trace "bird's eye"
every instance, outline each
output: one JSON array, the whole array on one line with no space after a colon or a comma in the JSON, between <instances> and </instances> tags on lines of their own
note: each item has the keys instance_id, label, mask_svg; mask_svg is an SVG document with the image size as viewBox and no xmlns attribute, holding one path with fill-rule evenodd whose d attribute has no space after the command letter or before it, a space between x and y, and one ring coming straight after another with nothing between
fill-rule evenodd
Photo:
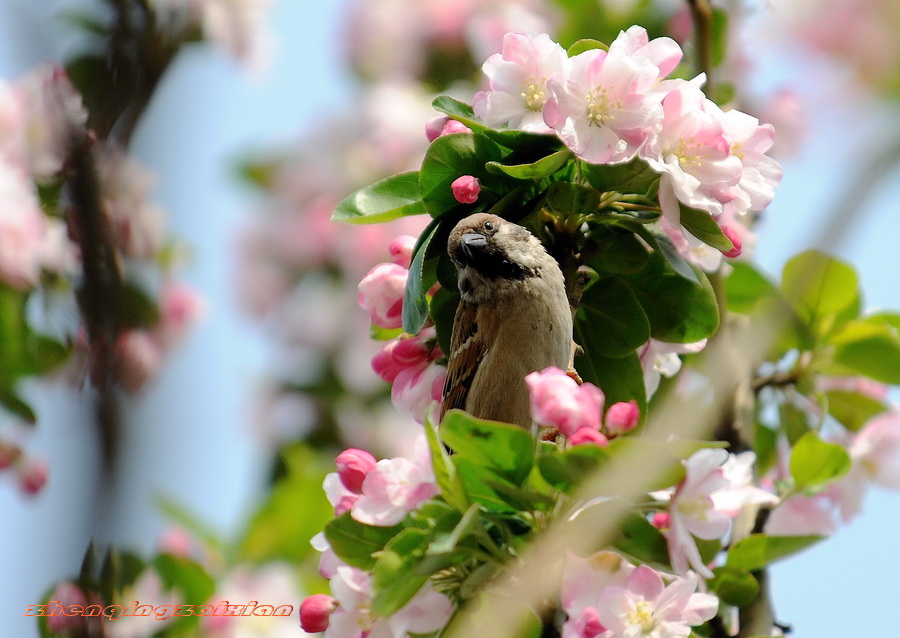
<instances>
[{"instance_id":1,"label":"bird's eye","mask_svg":"<svg viewBox=\"0 0 900 638\"><path fill-rule=\"evenodd\" d=\"M489 231L493 231L495 227L494 223L490 221L485 221L483 225L484 230Z\"/></svg>"}]
</instances>

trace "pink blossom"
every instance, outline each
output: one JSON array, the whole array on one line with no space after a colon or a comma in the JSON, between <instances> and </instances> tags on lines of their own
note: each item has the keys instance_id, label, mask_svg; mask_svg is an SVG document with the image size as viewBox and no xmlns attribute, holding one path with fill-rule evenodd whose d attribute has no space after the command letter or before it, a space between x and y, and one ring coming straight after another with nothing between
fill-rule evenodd
<instances>
[{"instance_id":1,"label":"pink blossom","mask_svg":"<svg viewBox=\"0 0 900 638\"><path fill-rule=\"evenodd\" d=\"M471 204L477 201L481 191L480 181L476 177L469 175L463 175L452 182L451 186L454 198L459 202L465 204Z\"/></svg>"},{"instance_id":2,"label":"pink blossom","mask_svg":"<svg viewBox=\"0 0 900 638\"><path fill-rule=\"evenodd\" d=\"M542 371L529 374L525 379L531 398L531 409L536 422L545 426L558 428L565 436L570 436L583 427L599 430L604 401L604 393L590 382L580 385L559 368L549 367Z\"/></svg>"},{"instance_id":3,"label":"pink blossom","mask_svg":"<svg viewBox=\"0 0 900 638\"><path fill-rule=\"evenodd\" d=\"M729 483L728 487L717 491L712 494L713 502L716 510L732 519L738 516L744 507L749 504L774 505L778 503L778 497L771 493L754 485L753 467L756 461L756 456L754 452L748 451L736 455L731 453L721 468L724 477Z\"/></svg>"},{"instance_id":4,"label":"pink blossom","mask_svg":"<svg viewBox=\"0 0 900 638\"><path fill-rule=\"evenodd\" d=\"M16 288L27 288L36 284L40 273L45 228L46 224L33 185L15 169L0 164L0 280Z\"/></svg>"},{"instance_id":5,"label":"pink blossom","mask_svg":"<svg viewBox=\"0 0 900 638\"><path fill-rule=\"evenodd\" d=\"M315 594L304 599L300 606L299 613L301 628L308 633L315 633L324 631L328 628L330 616L338 606L338 602L330 596L323 594Z\"/></svg>"},{"instance_id":6,"label":"pink blossom","mask_svg":"<svg viewBox=\"0 0 900 638\"><path fill-rule=\"evenodd\" d=\"M591 427L581 427L567 438L571 446L590 444L596 445L604 447L608 444L608 440L606 436L597 430Z\"/></svg>"},{"instance_id":7,"label":"pink blossom","mask_svg":"<svg viewBox=\"0 0 900 638\"><path fill-rule=\"evenodd\" d=\"M43 269L49 272L65 276L74 276L80 273L81 269L80 256L80 248L70 239L66 222L56 218L46 218L44 234L40 254L40 262Z\"/></svg>"},{"instance_id":8,"label":"pink blossom","mask_svg":"<svg viewBox=\"0 0 900 638\"><path fill-rule=\"evenodd\" d=\"M382 526L391 526L400 522L407 514L438 493L426 440L423 434L417 441L413 459L398 457L379 461L374 469L367 474L362 486L362 494L352 507L351 515L355 520L369 525Z\"/></svg>"},{"instance_id":9,"label":"pink blossom","mask_svg":"<svg viewBox=\"0 0 900 638\"><path fill-rule=\"evenodd\" d=\"M673 224L663 215L656 224L666 235L675 247L679 254L688 262L707 273L712 273L718 271L722 263L723 253L701 241L679 224Z\"/></svg>"},{"instance_id":10,"label":"pink blossom","mask_svg":"<svg viewBox=\"0 0 900 638\"><path fill-rule=\"evenodd\" d=\"M605 429L608 435L614 437L624 434L636 427L640 418L640 413L636 400L631 400L627 402L619 402L614 404L608 408L605 418Z\"/></svg>"},{"instance_id":11,"label":"pink blossom","mask_svg":"<svg viewBox=\"0 0 900 638\"><path fill-rule=\"evenodd\" d=\"M335 516L339 516L344 513L350 510L359 498L359 494L352 492L345 486L338 473L330 473L325 476L323 483L323 489L329 502L334 508Z\"/></svg>"},{"instance_id":12,"label":"pink blossom","mask_svg":"<svg viewBox=\"0 0 900 638\"><path fill-rule=\"evenodd\" d=\"M371 610L373 591L371 575L359 569L342 565L331 580L331 591L339 606L331 615L323 638L346 638L362 636L377 636L381 638L406 638L409 633L426 634L436 631L445 625L452 615L453 606L447 597L425 586L402 608L388 618L377 617Z\"/></svg>"},{"instance_id":13,"label":"pink blossom","mask_svg":"<svg viewBox=\"0 0 900 638\"><path fill-rule=\"evenodd\" d=\"M160 323L156 333L164 347L170 347L181 338L189 325L202 315L204 308L203 300L196 290L184 284L170 282L163 286L160 302Z\"/></svg>"},{"instance_id":14,"label":"pink blossom","mask_svg":"<svg viewBox=\"0 0 900 638\"><path fill-rule=\"evenodd\" d=\"M272 0L203 0L201 4L201 21L204 37L215 42L252 72L258 72L264 69L269 60L273 44L272 37L265 24L273 4Z\"/></svg>"},{"instance_id":15,"label":"pink blossom","mask_svg":"<svg viewBox=\"0 0 900 638\"><path fill-rule=\"evenodd\" d=\"M725 204L738 196L736 188L741 178L742 170L741 160L731 153L731 148L724 131L720 110L704 96L697 84L703 76L691 82L678 82L662 101L663 114L662 127L657 138L642 151L642 156L652 168L661 174L659 197L662 212L673 226L680 224L679 202L708 212L717 217L723 213Z\"/></svg>"},{"instance_id":16,"label":"pink blossom","mask_svg":"<svg viewBox=\"0 0 900 638\"><path fill-rule=\"evenodd\" d=\"M570 58L564 71L550 78L547 85L551 93L544 110L544 120L574 154L591 163L600 164L628 162L658 130L663 115L660 102L663 96L659 80L670 72L681 56L681 49L669 37L648 41L646 31L640 27L634 26L618 36L607 52L599 49L586 51Z\"/></svg>"},{"instance_id":17,"label":"pink blossom","mask_svg":"<svg viewBox=\"0 0 900 638\"><path fill-rule=\"evenodd\" d=\"M385 381L394 382L399 373L404 370L411 369L420 370L425 368L428 363L443 356L440 348L436 342L436 332L434 326L427 326L416 336L404 334L385 343L379 351L373 356L371 364L374 371Z\"/></svg>"},{"instance_id":18,"label":"pink blossom","mask_svg":"<svg viewBox=\"0 0 900 638\"><path fill-rule=\"evenodd\" d=\"M656 638L686 638L691 632L691 626L699 625L715 616L718 608L718 600L713 594L697 593L698 580L695 574L689 573L685 578L677 577L667 586L658 572L643 564L631 573L626 586L611 586L601 592L597 606L599 620L609 633L604 635L610 638L645 636Z\"/></svg>"},{"instance_id":19,"label":"pink blossom","mask_svg":"<svg viewBox=\"0 0 900 638\"><path fill-rule=\"evenodd\" d=\"M47 600L56 601L63 607L67 607L76 605L84 607L88 604L87 598L82 590L72 582L59 582ZM84 631L85 617L80 615L69 615L62 614L47 615L47 628L53 633L59 633Z\"/></svg>"},{"instance_id":20,"label":"pink blossom","mask_svg":"<svg viewBox=\"0 0 900 638\"><path fill-rule=\"evenodd\" d=\"M19 79L16 84L23 104L26 167L38 178L43 179L53 177L61 171L71 143L73 130L84 125L87 120L87 112L82 103L82 99L68 79L63 68L52 64L45 64L34 69Z\"/></svg>"},{"instance_id":21,"label":"pink blossom","mask_svg":"<svg viewBox=\"0 0 900 638\"><path fill-rule=\"evenodd\" d=\"M362 485L366 476L376 465L376 460L371 454L364 450L353 448L349 448L340 453L335 460L338 470L338 474L343 485L352 492L358 494L362 493Z\"/></svg>"},{"instance_id":22,"label":"pink blossom","mask_svg":"<svg viewBox=\"0 0 900 638\"><path fill-rule=\"evenodd\" d=\"M17 474L20 487L27 496L34 496L41 492L47 482L48 474L47 462L43 459L29 458L21 458L16 467Z\"/></svg>"},{"instance_id":23,"label":"pink blossom","mask_svg":"<svg viewBox=\"0 0 900 638\"><path fill-rule=\"evenodd\" d=\"M600 621L597 606L602 591L611 586L625 586L635 567L613 552L603 551L586 558L567 552L563 568L560 592L560 601L568 619L563 628L562 638L593 638L604 635L606 629Z\"/></svg>"},{"instance_id":24,"label":"pink blossom","mask_svg":"<svg viewBox=\"0 0 900 638\"><path fill-rule=\"evenodd\" d=\"M488 126L495 127L506 125L510 128L543 133L553 130L544 122L543 109L550 95L547 86L548 79L556 73L562 72L567 62L567 55L564 49L546 34L524 33L508 33L503 38L502 51L489 57L482 68L489 81L490 90L477 93L473 101L473 110Z\"/></svg>"},{"instance_id":25,"label":"pink blossom","mask_svg":"<svg viewBox=\"0 0 900 638\"><path fill-rule=\"evenodd\" d=\"M377 326L384 328L398 328L402 326L402 304L408 275L408 271L400 265L383 263L377 265L369 271L358 285L358 302L361 308L369 312L370 321Z\"/></svg>"},{"instance_id":26,"label":"pink blossom","mask_svg":"<svg viewBox=\"0 0 900 638\"><path fill-rule=\"evenodd\" d=\"M392 261L403 268L409 269L412 260L413 250L416 242L416 238L410 235L401 235L394 238L390 243L388 248Z\"/></svg>"},{"instance_id":27,"label":"pink blossom","mask_svg":"<svg viewBox=\"0 0 900 638\"><path fill-rule=\"evenodd\" d=\"M815 381L816 390L824 392L835 390L859 393L883 402L887 398L888 392L888 387L887 385L862 376L844 377L817 375Z\"/></svg>"},{"instance_id":28,"label":"pink blossom","mask_svg":"<svg viewBox=\"0 0 900 638\"><path fill-rule=\"evenodd\" d=\"M848 448L852 463L850 473L834 485L842 519L846 522L856 516L862 509L862 502L869 486L873 484L892 490L900 490L900 412L892 411L872 418L854 437Z\"/></svg>"},{"instance_id":29,"label":"pink blossom","mask_svg":"<svg viewBox=\"0 0 900 638\"><path fill-rule=\"evenodd\" d=\"M426 136L429 142L431 142L440 137L451 134L458 133L472 133L472 130L464 124L445 115L441 115L430 119L426 124Z\"/></svg>"},{"instance_id":30,"label":"pink blossom","mask_svg":"<svg viewBox=\"0 0 900 638\"><path fill-rule=\"evenodd\" d=\"M672 377L680 371L682 363L677 355L695 353L702 351L707 343L706 339L691 344L675 344L652 339L638 349L638 353L644 373L644 380L648 397L652 395L658 387L661 376Z\"/></svg>"},{"instance_id":31,"label":"pink blossom","mask_svg":"<svg viewBox=\"0 0 900 638\"><path fill-rule=\"evenodd\" d=\"M127 392L134 393L142 389L148 380L156 375L162 361L162 352L159 345L153 337L143 330L130 330L119 335L115 344L113 355L113 372L118 382Z\"/></svg>"},{"instance_id":32,"label":"pink blossom","mask_svg":"<svg viewBox=\"0 0 900 638\"><path fill-rule=\"evenodd\" d=\"M336 573L337 567L344 564L337 556L330 546L325 536L324 532L319 532L310 539L310 545L317 551L321 553L318 567L318 571L321 576L327 579L331 579Z\"/></svg>"},{"instance_id":33,"label":"pink blossom","mask_svg":"<svg viewBox=\"0 0 900 638\"><path fill-rule=\"evenodd\" d=\"M772 536L796 536L815 535L828 536L836 532L837 524L835 513L835 492L831 486L824 491L811 496L796 494L786 499L771 511L767 519L763 530L765 534Z\"/></svg>"},{"instance_id":34,"label":"pink blossom","mask_svg":"<svg viewBox=\"0 0 900 638\"><path fill-rule=\"evenodd\" d=\"M402 370L396 376L392 387L391 398L393 404L401 413L411 416L422 424L433 403L441 400L447 371L446 367L433 362L422 368L409 367ZM434 415L430 418L436 423Z\"/></svg>"},{"instance_id":35,"label":"pink blossom","mask_svg":"<svg viewBox=\"0 0 900 638\"><path fill-rule=\"evenodd\" d=\"M194 543L191 534L183 528L178 526L172 526L165 529L160 535L157 541L157 546L160 553L167 553L176 556L186 558L190 558L192 553Z\"/></svg>"}]
</instances>

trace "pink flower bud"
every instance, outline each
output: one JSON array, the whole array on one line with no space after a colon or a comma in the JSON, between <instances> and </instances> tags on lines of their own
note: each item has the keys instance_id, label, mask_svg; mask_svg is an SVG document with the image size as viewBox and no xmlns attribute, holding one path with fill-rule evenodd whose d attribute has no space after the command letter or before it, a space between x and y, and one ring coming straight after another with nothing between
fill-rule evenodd
<instances>
[{"instance_id":1,"label":"pink flower bud","mask_svg":"<svg viewBox=\"0 0 900 638\"><path fill-rule=\"evenodd\" d=\"M7 441L0 440L0 470L8 469L18 461L22 454L21 448L14 444Z\"/></svg>"},{"instance_id":2,"label":"pink flower bud","mask_svg":"<svg viewBox=\"0 0 900 638\"><path fill-rule=\"evenodd\" d=\"M372 323L383 328L398 328L402 326L402 305L408 273L406 269L396 264L381 263L371 269L358 285L358 302L361 308L368 311Z\"/></svg>"},{"instance_id":3,"label":"pink flower bud","mask_svg":"<svg viewBox=\"0 0 900 638\"><path fill-rule=\"evenodd\" d=\"M722 229L723 234L733 243L733 249L726 251L722 251L722 253L725 257L732 258L740 256L742 251L742 243L738 231L734 228L730 226L723 226Z\"/></svg>"},{"instance_id":4,"label":"pink flower bud","mask_svg":"<svg viewBox=\"0 0 900 638\"><path fill-rule=\"evenodd\" d=\"M662 530L666 530L670 527L671 519L671 514L664 512L658 512L653 515L651 522L652 525L658 529Z\"/></svg>"},{"instance_id":5,"label":"pink flower bud","mask_svg":"<svg viewBox=\"0 0 900 638\"><path fill-rule=\"evenodd\" d=\"M604 448L608 443L608 439L599 431L589 427L582 427L568 437L569 443L573 446L588 444L598 445Z\"/></svg>"},{"instance_id":6,"label":"pink flower bud","mask_svg":"<svg viewBox=\"0 0 900 638\"><path fill-rule=\"evenodd\" d=\"M604 400L604 395L600 389L588 382L579 386L576 381L558 368L550 367L542 371L529 374L525 379L531 398L531 406L534 419L541 425L558 428L567 437L572 435L582 428L599 429Z\"/></svg>"},{"instance_id":7,"label":"pink flower bud","mask_svg":"<svg viewBox=\"0 0 900 638\"><path fill-rule=\"evenodd\" d=\"M170 283L163 287L160 303L160 326L158 330L158 336L163 344L172 345L182 337L190 324L203 314L204 306L203 300L196 290L184 284Z\"/></svg>"},{"instance_id":8,"label":"pink flower bud","mask_svg":"<svg viewBox=\"0 0 900 638\"><path fill-rule=\"evenodd\" d=\"M640 416L640 412L637 404L635 400L631 400L627 402L618 402L609 407L606 415L605 424L605 428L608 435L614 437L625 433L637 426Z\"/></svg>"},{"instance_id":9,"label":"pink flower bud","mask_svg":"<svg viewBox=\"0 0 900 638\"><path fill-rule=\"evenodd\" d=\"M465 204L471 204L477 201L481 190L480 183L476 177L469 175L463 175L452 182L451 186L454 198L459 202Z\"/></svg>"},{"instance_id":10,"label":"pink flower bud","mask_svg":"<svg viewBox=\"0 0 900 638\"><path fill-rule=\"evenodd\" d=\"M389 245L389 251L393 263L409 270L411 263L413 250L416 242L416 238L409 235L400 235L391 241Z\"/></svg>"},{"instance_id":11,"label":"pink flower bud","mask_svg":"<svg viewBox=\"0 0 900 638\"><path fill-rule=\"evenodd\" d=\"M81 589L71 582L64 581L59 583L49 597L48 601L56 601L62 607L77 605L84 607L88 605L87 599ZM64 613L46 615L48 628L51 633L75 632L84 627L84 617L80 615L68 615Z\"/></svg>"},{"instance_id":12,"label":"pink flower bud","mask_svg":"<svg viewBox=\"0 0 900 638\"><path fill-rule=\"evenodd\" d=\"M330 614L340 605L335 599L325 594L316 594L306 598L300 605L299 613L301 628L308 633L316 633L324 631L328 628Z\"/></svg>"},{"instance_id":13,"label":"pink flower bud","mask_svg":"<svg viewBox=\"0 0 900 638\"><path fill-rule=\"evenodd\" d=\"M18 477L20 486L26 495L33 496L39 493L43 488L46 483L48 475L47 464L43 459L28 459L21 460L17 467Z\"/></svg>"},{"instance_id":14,"label":"pink flower bud","mask_svg":"<svg viewBox=\"0 0 900 638\"><path fill-rule=\"evenodd\" d=\"M457 133L472 133L472 130L464 124L458 121L450 119L445 115L441 115L433 118L426 123L426 135L429 141L432 142L439 137L450 134Z\"/></svg>"},{"instance_id":15,"label":"pink flower bud","mask_svg":"<svg viewBox=\"0 0 900 638\"><path fill-rule=\"evenodd\" d=\"M162 532L157 542L160 553L165 553L184 558L189 558L191 554L192 544L191 534L181 527L174 526L168 528Z\"/></svg>"},{"instance_id":16,"label":"pink flower bud","mask_svg":"<svg viewBox=\"0 0 900 638\"><path fill-rule=\"evenodd\" d=\"M431 119L426 123L425 130L426 136L429 142L432 142L436 139L441 136L444 128L450 120L446 115L439 115Z\"/></svg>"},{"instance_id":17,"label":"pink flower bud","mask_svg":"<svg viewBox=\"0 0 900 638\"><path fill-rule=\"evenodd\" d=\"M340 453L335 460L339 476L344 486L353 493L358 494L362 493L362 484L366 476L376 466L376 460L371 454L366 451L354 448L350 448Z\"/></svg>"}]
</instances>

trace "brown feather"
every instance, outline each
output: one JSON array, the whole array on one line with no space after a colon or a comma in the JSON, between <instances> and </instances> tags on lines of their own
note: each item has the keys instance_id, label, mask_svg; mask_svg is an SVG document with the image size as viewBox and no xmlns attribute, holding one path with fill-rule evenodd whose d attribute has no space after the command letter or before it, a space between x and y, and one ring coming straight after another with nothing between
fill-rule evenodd
<instances>
[{"instance_id":1,"label":"brown feather","mask_svg":"<svg viewBox=\"0 0 900 638\"><path fill-rule=\"evenodd\" d=\"M456 312L454 322L455 328L452 335L447 377L445 383L441 411L441 420L449 409L464 409L468 394L481 360L485 356L487 344L482 340L475 338L478 332L477 313L477 305L461 301Z\"/></svg>"}]
</instances>

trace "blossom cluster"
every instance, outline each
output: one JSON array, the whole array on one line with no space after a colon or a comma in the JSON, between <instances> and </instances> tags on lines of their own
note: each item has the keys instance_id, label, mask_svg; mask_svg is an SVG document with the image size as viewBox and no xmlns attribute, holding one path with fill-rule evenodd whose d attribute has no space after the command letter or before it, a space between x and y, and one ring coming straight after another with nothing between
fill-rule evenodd
<instances>
[{"instance_id":1,"label":"blossom cluster","mask_svg":"<svg viewBox=\"0 0 900 638\"><path fill-rule=\"evenodd\" d=\"M676 42L666 37L649 40L646 30L636 25L619 34L606 51L600 48L586 50L569 57L564 49L546 34L512 33L505 35L502 51L488 58L483 67L490 88L475 95L473 110L488 125L541 133L555 133L577 157L591 164L622 164L638 158L659 174L659 203L666 222L678 230L681 204L711 213L734 246L727 254L732 257L740 254L744 229L739 219L748 212L761 210L770 203L782 175L779 163L766 154L774 142L774 128L736 109L724 111L702 93L703 74L689 80L669 77L681 61L682 51ZM696 238L685 235L684 243L692 243Z\"/></svg>"}]
</instances>

